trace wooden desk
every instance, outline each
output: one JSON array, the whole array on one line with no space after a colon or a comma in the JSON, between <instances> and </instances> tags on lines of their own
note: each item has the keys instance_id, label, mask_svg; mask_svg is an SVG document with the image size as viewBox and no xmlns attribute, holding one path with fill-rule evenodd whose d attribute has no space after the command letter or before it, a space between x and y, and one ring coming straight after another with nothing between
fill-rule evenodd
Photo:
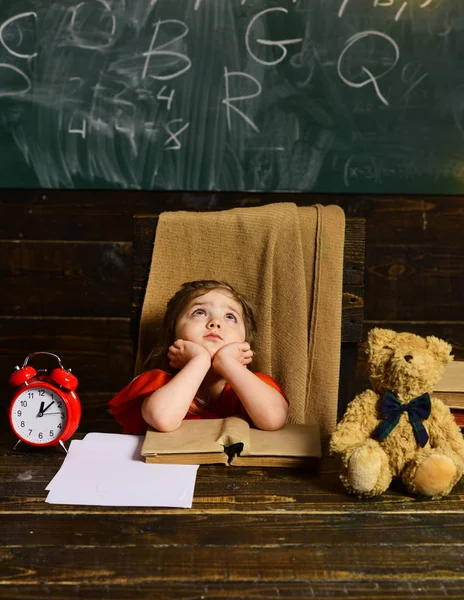
<instances>
[{"instance_id":1,"label":"wooden desk","mask_svg":"<svg viewBox=\"0 0 464 600\"><path fill-rule=\"evenodd\" d=\"M0 598L75 598L98 599L107 598L214 599L237 598L269 599L312 598L443 598L462 598L464 587L462 544L464 540L464 486L462 481L448 498L440 501L416 501L398 487L380 498L366 501L346 495L339 481L335 460L324 458L319 475L291 469L206 467L199 468L193 509L147 509L87 507L45 504L45 488L64 458L58 450L12 451L13 437L7 433L1 442L1 525Z\"/></svg>"}]
</instances>

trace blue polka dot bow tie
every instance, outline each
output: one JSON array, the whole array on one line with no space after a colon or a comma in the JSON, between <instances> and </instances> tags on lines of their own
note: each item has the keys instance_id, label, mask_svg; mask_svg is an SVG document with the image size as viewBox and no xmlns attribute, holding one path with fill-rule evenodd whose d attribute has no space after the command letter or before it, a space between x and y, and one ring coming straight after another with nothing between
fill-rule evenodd
<instances>
[{"instance_id":1,"label":"blue polka dot bow tie","mask_svg":"<svg viewBox=\"0 0 464 600\"><path fill-rule=\"evenodd\" d=\"M385 440L398 423L403 412L407 412L418 444L422 447L426 445L429 438L428 434L422 422L430 417L431 409L431 403L430 396L427 392L405 404L401 403L392 392L386 392L381 399L381 415L384 420L380 424L375 430L373 436L379 441Z\"/></svg>"}]
</instances>

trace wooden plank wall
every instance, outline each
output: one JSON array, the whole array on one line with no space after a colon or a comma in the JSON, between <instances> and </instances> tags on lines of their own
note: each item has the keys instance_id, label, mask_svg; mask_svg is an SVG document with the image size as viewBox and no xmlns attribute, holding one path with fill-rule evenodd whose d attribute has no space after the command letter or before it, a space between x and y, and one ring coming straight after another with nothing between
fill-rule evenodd
<instances>
[{"instance_id":1,"label":"wooden plank wall","mask_svg":"<svg viewBox=\"0 0 464 600\"><path fill-rule=\"evenodd\" d=\"M11 393L6 382L15 364L21 364L28 353L39 350L55 351L80 379L79 394L85 409L80 431L119 431L106 412L107 400L130 380L132 359L130 328L132 216L141 213L157 213L167 210L215 210L280 201L295 201L298 205L340 203L348 216L367 218L365 286L365 331L375 325L443 337L453 344L456 358L464 359L464 197L374 196L324 196L320 195L109 191L21 190L0 190L0 265L2 280L0 323L1 341L0 381L4 408L8 405ZM362 363L358 378L361 386L364 382Z\"/></svg>"}]
</instances>

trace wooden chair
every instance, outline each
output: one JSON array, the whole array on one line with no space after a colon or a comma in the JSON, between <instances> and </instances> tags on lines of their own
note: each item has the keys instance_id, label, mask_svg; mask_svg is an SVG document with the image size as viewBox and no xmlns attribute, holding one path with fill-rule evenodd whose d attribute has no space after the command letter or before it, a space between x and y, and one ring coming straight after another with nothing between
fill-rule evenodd
<instances>
[{"instance_id":1,"label":"wooden chair","mask_svg":"<svg viewBox=\"0 0 464 600\"><path fill-rule=\"evenodd\" d=\"M344 250L343 289L342 322L342 341L338 409L339 419L344 412L348 402L353 398L355 386L358 345L362 338L364 298L363 294L364 274L365 230L365 220L357 218L347 218L346 223ZM132 294L131 328L134 345L134 357L137 347L138 335L141 312L147 284L158 220L158 215L134 215L133 230L133 271Z\"/></svg>"}]
</instances>

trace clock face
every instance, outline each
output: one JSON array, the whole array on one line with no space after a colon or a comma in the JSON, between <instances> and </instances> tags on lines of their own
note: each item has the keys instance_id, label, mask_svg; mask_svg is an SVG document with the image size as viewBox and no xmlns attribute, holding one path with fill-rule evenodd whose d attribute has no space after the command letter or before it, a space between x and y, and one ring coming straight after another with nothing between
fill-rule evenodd
<instances>
[{"instance_id":1,"label":"clock face","mask_svg":"<svg viewBox=\"0 0 464 600\"><path fill-rule=\"evenodd\" d=\"M16 398L11 408L11 420L14 428L19 437L34 444L46 444L52 442L61 436L66 426L68 418L67 408L62 398L55 391L43 386L27 388Z\"/></svg>"}]
</instances>

